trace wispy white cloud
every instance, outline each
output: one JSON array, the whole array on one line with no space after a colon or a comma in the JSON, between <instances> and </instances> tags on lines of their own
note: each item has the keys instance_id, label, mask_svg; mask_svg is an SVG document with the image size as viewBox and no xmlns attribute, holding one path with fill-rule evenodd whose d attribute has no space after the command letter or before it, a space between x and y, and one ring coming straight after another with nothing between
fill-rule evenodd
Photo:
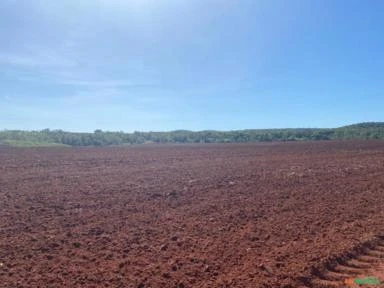
<instances>
[{"instance_id":1,"label":"wispy white cloud","mask_svg":"<svg viewBox=\"0 0 384 288\"><path fill-rule=\"evenodd\" d=\"M133 80L125 79L127 80L117 79L95 79L86 75L88 73L76 73L75 71L73 77L69 77L71 70L61 73L65 71L40 71L40 74L21 73L13 77L18 79L17 80L25 82L56 85L72 87L74 89L79 90L108 89L121 89L125 88L146 87L153 87L157 85L157 82L148 80L148 81Z\"/></svg>"},{"instance_id":2,"label":"wispy white cloud","mask_svg":"<svg viewBox=\"0 0 384 288\"><path fill-rule=\"evenodd\" d=\"M77 65L76 61L62 56L53 52L44 51L44 53L32 54L12 54L0 53L0 64L10 65L14 66L23 67L28 67L26 68L33 67L61 67L65 68L74 67Z\"/></svg>"},{"instance_id":3,"label":"wispy white cloud","mask_svg":"<svg viewBox=\"0 0 384 288\"><path fill-rule=\"evenodd\" d=\"M11 102L12 101L10 96L8 95L4 95L3 99L7 102Z\"/></svg>"},{"instance_id":4,"label":"wispy white cloud","mask_svg":"<svg viewBox=\"0 0 384 288\"><path fill-rule=\"evenodd\" d=\"M45 47L27 46L25 53L5 53L0 51L0 65L5 66L12 66L12 70L3 70L12 74L13 79L21 81L36 83L46 84L78 87L90 89L95 88L109 88L126 87L153 86L158 83L148 78L146 79L124 79L114 79L110 77L105 77L104 73L98 71L96 72L86 68L73 56L69 53L62 53L49 49Z\"/></svg>"},{"instance_id":5,"label":"wispy white cloud","mask_svg":"<svg viewBox=\"0 0 384 288\"><path fill-rule=\"evenodd\" d=\"M79 80L71 79L73 80L65 79L56 79L56 83L59 84L72 86L76 86L95 87L95 88L102 87L122 87L141 86L145 86L152 85L155 83L147 82L137 82L126 80L99 80L101 81L93 80Z\"/></svg>"},{"instance_id":6,"label":"wispy white cloud","mask_svg":"<svg viewBox=\"0 0 384 288\"><path fill-rule=\"evenodd\" d=\"M78 91L71 95L65 96L60 99L63 104L74 105L79 105L83 104L91 106L94 105L99 106L109 102L117 97L122 95L122 91L112 88L107 88L103 89L94 90L86 91Z\"/></svg>"},{"instance_id":7,"label":"wispy white cloud","mask_svg":"<svg viewBox=\"0 0 384 288\"><path fill-rule=\"evenodd\" d=\"M34 59L16 57L15 59L8 58L7 61L12 63L30 67L33 69L17 69L10 72L13 78L24 82L55 85L72 87L75 89L101 89L114 88L153 87L159 84L158 82L151 79L132 79L106 79L101 75L91 75L86 71L82 71L76 67L66 67L62 66L51 69L55 67L31 67L38 65L37 63L43 64L43 62L38 62ZM0 65L3 59L2 59L0 54Z\"/></svg>"}]
</instances>

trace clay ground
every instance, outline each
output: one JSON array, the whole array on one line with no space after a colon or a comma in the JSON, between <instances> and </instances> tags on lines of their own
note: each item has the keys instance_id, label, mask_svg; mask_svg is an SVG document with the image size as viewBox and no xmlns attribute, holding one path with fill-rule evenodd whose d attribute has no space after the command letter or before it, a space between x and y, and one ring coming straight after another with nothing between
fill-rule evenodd
<instances>
[{"instance_id":1,"label":"clay ground","mask_svg":"<svg viewBox=\"0 0 384 288\"><path fill-rule=\"evenodd\" d=\"M117 148L56 148L32 149L0 148L0 287L132 287L136 288L159 287L285 287L315 286L316 271L322 271L328 260L347 253L359 245L373 239L384 232L384 141L364 142L315 142L252 144L140 146Z\"/></svg>"}]
</instances>

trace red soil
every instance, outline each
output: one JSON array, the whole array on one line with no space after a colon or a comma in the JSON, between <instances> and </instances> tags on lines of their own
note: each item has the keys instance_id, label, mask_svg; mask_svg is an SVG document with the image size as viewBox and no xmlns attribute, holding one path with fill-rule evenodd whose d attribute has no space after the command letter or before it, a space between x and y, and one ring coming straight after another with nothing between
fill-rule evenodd
<instances>
[{"instance_id":1,"label":"red soil","mask_svg":"<svg viewBox=\"0 0 384 288\"><path fill-rule=\"evenodd\" d=\"M314 270L320 269L325 261L348 252L354 247L384 232L384 141L368 142L335 142L162 146L139 146L123 148L71 148L25 149L0 148L0 287L251 287L298 287L305 284L309 286Z\"/></svg>"}]
</instances>

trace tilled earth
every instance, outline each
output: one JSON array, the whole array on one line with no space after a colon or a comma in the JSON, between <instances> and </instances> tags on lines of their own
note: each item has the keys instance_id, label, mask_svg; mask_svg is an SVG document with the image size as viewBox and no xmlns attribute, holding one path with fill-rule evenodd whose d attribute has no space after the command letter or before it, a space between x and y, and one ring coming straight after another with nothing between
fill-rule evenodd
<instances>
[{"instance_id":1,"label":"tilled earth","mask_svg":"<svg viewBox=\"0 0 384 288\"><path fill-rule=\"evenodd\" d=\"M136 146L117 148L56 148L32 149L0 148L0 287L130 287L134 288L167 287L173 288L202 287L343 287L344 277L361 276L382 269L384 218L384 141L360 141L250 144Z\"/></svg>"}]
</instances>

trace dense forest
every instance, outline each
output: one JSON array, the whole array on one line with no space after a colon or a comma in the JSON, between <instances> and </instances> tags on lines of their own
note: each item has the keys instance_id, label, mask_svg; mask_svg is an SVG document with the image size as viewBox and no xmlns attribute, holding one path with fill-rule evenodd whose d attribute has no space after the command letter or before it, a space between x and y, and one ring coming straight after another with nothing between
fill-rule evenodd
<instances>
[{"instance_id":1,"label":"dense forest","mask_svg":"<svg viewBox=\"0 0 384 288\"><path fill-rule=\"evenodd\" d=\"M329 129L309 128L271 129L256 129L229 131L213 131L213 130L194 132L193 131L181 130L166 132L138 132L128 133L97 130L92 133L77 133L58 130L45 129L40 131L30 131L6 130L0 131L0 145L21 146L98 146L121 145L156 143L219 143L242 142L292 141L317 140L371 139L384 139L384 122L370 122L368 123L362 123L336 128Z\"/></svg>"}]
</instances>

